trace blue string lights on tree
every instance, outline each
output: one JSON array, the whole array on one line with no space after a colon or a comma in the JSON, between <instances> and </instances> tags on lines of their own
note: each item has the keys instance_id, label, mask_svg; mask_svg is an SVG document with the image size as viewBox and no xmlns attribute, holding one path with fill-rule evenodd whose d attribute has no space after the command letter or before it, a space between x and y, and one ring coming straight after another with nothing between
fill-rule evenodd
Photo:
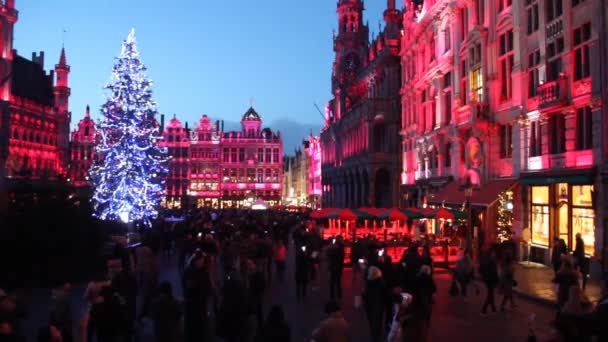
<instances>
[{"instance_id":1,"label":"blue string lights on tree","mask_svg":"<svg viewBox=\"0 0 608 342\"><path fill-rule=\"evenodd\" d=\"M133 29L122 44L122 50L114 65L110 83L105 87L109 92L107 101L102 106L101 111L104 117L98 127L101 138L96 150L103 156L91 169L90 174L94 189L93 201L94 205L94 215L103 220L121 221L127 223L138 221L148 226L158 213L157 209L163 196L164 188L164 179L168 172L166 165L169 158L165 148L157 146L157 141L162 139L156 119L156 104L152 99L151 82L145 74L146 69L140 60Z\"/></svg>"}]
</instances>

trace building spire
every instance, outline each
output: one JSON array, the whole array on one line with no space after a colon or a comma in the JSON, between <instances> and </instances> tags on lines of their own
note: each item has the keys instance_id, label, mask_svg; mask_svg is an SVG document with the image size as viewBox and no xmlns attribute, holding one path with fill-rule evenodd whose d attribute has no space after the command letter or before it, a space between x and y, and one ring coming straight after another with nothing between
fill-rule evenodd
<instances>
[{"instance_id":1,"label":"building spire","mask_svg":"<svg viewBox=\"0 0 608 342\"><path fill-rule=\"evenodd\" d=\"M65 53L65 49L62 45L62 48L61 53L59 61L58 66L62 66L63 67L67 66L67 61Z\"/></svg>"},{"instance_id":2,"label":"building spire","mask_svg":"<svg viewBox=\"0 0 608 342\"><path fill-rule=\"evenodd\" d=\"M90 108L88 104L86 107L85 116L85 118L90 118Z\"/></svg>"}]
</instances>

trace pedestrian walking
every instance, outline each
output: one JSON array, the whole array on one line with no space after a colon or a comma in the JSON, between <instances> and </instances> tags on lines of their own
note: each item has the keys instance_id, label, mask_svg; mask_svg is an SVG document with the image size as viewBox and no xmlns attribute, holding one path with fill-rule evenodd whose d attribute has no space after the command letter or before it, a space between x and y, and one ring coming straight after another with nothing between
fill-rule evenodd
<instances>
[{"instance_id":1,"label":"pedestrian walking","mask_svg":"<svg viewBox=\"0 0 608 342\"><path fill-rule=\"evenodd\" d=\"M275 266L278 278L281 283L284 279L285 269L285 264L287 256L287 250L285 245L283 241L277 238L273 247L273 253Z\"/></svg>"},{"instance_id":2,"label":"pedestrian walking","mask_svg":"<svg viewBox=\"0 0 608 342\"><path fill-rule=\"evenodd\" d=\"M263 324L263 303L264 293L266 289L266 279L263 271L259 269L254 261L250 259L247 261L248 275L247 281L248 297L250 313L254 316L257 324L257 328L260 329Z\"/></svg>"},{"instance_id":3,"label":"pedestrian walking","mask_svg":"<svg viewBox=\"0 0 608 342\"><path fill-rule=\"evenodd\" d=\"M561 267L562 257L562 256L567 254L567 248L564 240L562 239L555 238L554 241L554 245L552 250L551 261L553 267L554 273L556 276L558 272Z\"/></svg>"},{"instance_id":4,"label":"pedestrian walking","mask_svg":"<svg viewBox=\"0 0 608 342\"><path fill-rule=\"evenodd\" d=\"M474 275L474 268L472 259L470 255L470 251L466 250L463 254L457 261L456 266L454 273L455 280L456 280L460 287L461 296L466 297L467 293L468 286L473 279Z\"/></svg>"},{"instance_id":5,"label":"pedestrian walking","mask_svg":"<svg viewBox=\"0 0 608 342\"><path fill-rule=\"evenodd\" d=\"M580 233L576 233L575 248L573 255L576 267L581 274L582 282L582 289L585 290L586 288L587 279L589 272L589 261L585 255L585 245Z\"/></svg>"},{"instance_id":6,"label":"pedestrian walking","mask_svg":"<svg viewBox=\"0 0 608 342\"><path fill-rule=\"evenodd\" d=\"M517 306L514 301L513 294L513 287L516 286L515 276L514 272L515 272L510 252L509 254L508 252L503 258L500 269L500 277L499 281L501 290L503 294L503 297L501 305L501 312L504 312L506 304L510 302L512 308L516 308Z\"/></svg>"},{"instance_id":7,"label":"pedestrian walking","mask_svg":"<svg viewBox=\"0 0 608 342\"><path fill-rule=\"evenodd\" d=\"M332 240L332 244L328 247L327 252L329 275L329 293L330 299L342 299L342 285L341 283L344 266L344 256L345 258L344 248L341 237L337 237Z\"/></svg>"},{"instance_id":8,"label":"pedestrian walking","mask_svg":"<svg viewBox=\"0 0 608 342\"><path fill-rule=\"evenodd\" d=\"M156 342L177 342L179 337L179 326L182 315L182 305L173 295L172 287L170 283L165 281L159 285L159 293L153 302L152 307L152 318L154 322L154 327Z\"/></svg>"},{"instance_id":9,"label":"pedestrian walking","mask_svg":"<svg viewBox=\"0 0 608 342\"><path fill-rule=\"evenodd\" d=\"M381 270L375 266L371 266L368 270L368 274L364 292L362 297L364 302L367 317L370 328L371 336L371 341L376 342L381 342L384 338L383 323L385 307L385 298L387 294L385 283L383 279Z\"/></svg>"},{"instance_id":10,"label":"pedestrian walking","mask_svg":"<svg viewBox=\"0 0 608 342\"><path fill-rule=\"evenodd\" d=\"M578 275L569 256L564 255L561 263L561 267L556 276L554 281L557 285L558 289L557 293L558 305L558 311L562 311L563 305L568 301L569 288L574 285L578 286Z\"/></svg>"},{"instance_id":11,"label":"pedestrian walking","mask_svg":"<svg viewBox=\"0 0 608 342\"><path fill-rule=\"evenodd\" d=\"M308 254L306 245L303 245L296 251L295 266L296 295L297 299L301 300L306 297L307 293L307 289L311 271L312 263Z\"/></svg>"},{"instance_id":12,"label":"pedestrian walking","mask_svg":"<svg viewBox=\"0 0 608 342\"><path fill-rule=\"evenodd\" d=\"M487 290L485 299L481 311L481 315L486 315L488 308L491 308L494 313L496 312L495 297L495 290L499 280L498 268L496 260L496 250L493 248L483 254L480 263L479 272L483 282Z\"/></svg>"}]
</instances>

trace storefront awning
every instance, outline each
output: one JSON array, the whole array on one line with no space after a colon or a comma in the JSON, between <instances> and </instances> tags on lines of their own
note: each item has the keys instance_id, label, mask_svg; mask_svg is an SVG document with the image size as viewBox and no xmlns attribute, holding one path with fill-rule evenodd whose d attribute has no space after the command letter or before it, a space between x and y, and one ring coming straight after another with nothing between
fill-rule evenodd
<instances>
[{"instance_id":1,"label":"storefront awning","mask_svg":"<svg viewBox=\"0 0 608 342\"><path fill-rule=\"evenodd\" d=\"M527 185L543 185L560 183L577 184L593 184L593 173L585 173L583 174L559 175L539 176L541 175L536 176L524 177L521 178L521 183Z\"/></svg>"},{"instance_id":2,"label":"storefront awning","mask_svg":"<svg viewBox=\"0 0 608 342\"><path fill-rule=\"evenodd\" d=\"M500 193L511 188L516 185L517 181L515 180L494 180L482 185L481 185L479 189L473 191L471 199L472 206L476 206L487 207L491 205L497 200ZM428 197L427 203L436 205L446 203L444 204L462 205L466 199L465 198L465 192L460 187L460 182L454 181L447 185L437 193Z\"/></svg>"}]
</instances>

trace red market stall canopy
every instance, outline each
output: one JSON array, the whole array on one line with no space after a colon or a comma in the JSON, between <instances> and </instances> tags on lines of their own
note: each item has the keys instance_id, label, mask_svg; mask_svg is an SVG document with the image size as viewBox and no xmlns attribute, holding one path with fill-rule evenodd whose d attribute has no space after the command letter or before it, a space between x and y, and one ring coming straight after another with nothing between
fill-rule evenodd
<instances>
[{"instance_id":1,"label":"red market stall canopy","mask_svg":"<svg viewBox=\"0 0 608 342\"><path fill-rule=\"evenodd\" d=\"M351 221L359 219L370 219L374 217L371 214L364 212L356 210L347 209L343 209L343 210L336 212L330 213L327 217L331 218L336 219Z\"/></svg>"},{"instance_id":2,"label":"red market stall canopy","mask_svg":"<svg viewBox=\"0 0 608 342\"><path fill-rule=\"evenodd\" d=\"M379 219L386 219L394 221L398 220L401 221L405 221L409 219L414 219L422 217L422 215L414 211L410 211L406 209L394 208L383 210L385 211L381 213L376 215Z\"/></svg>"},{"instance_id":3,"label":"red market stall canopy","mask_svg":"<svg viewBox=\"0 0 608 342\"><path fill-rule=\"evenodd\" d=\"M467 214L466 213L454 210L450 210L445 208L437 208L439 209L424 210L422 214L425 218L438 219L451 220L462 219L466 219Z\"/></svg>"},{"instance_id":4,"label":"red market stall canopy","mask_svg":"<svg viewBox=\"0 0 608 342\"><path fill-rule=\"evenodd\" d=\"M310 215L311 218L319 219L322 218L327 218L329 214L340 211L342 209L334 208L325 208L317 210L311 212Z\"/></svg>"}]
</instances>

